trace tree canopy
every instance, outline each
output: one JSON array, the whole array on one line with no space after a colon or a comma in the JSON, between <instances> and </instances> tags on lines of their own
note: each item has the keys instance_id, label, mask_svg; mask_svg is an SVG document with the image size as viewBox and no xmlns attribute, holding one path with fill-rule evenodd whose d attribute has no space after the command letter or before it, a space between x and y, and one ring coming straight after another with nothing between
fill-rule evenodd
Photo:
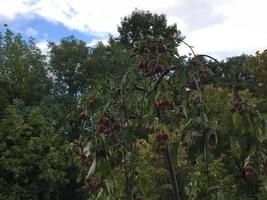
<instances>
[{"instance_id":1,"label":"tree canopy","mask_svg":"<svg viewBox=\"0 0 267 200\"><path fill-rule=\"evenodd\" d=\"M169 26L165 15L152 14L148 11L136 10L124 18L118 27L119 37L111 36L108 44L99 43L94 47L88 47L85 42L72 36L62 38L58 43L49 41L49 52L45 56L37 46L33 37L26 41L21 36L8 29L0 35L0 199L100 199L120 199L135 200L152 199L199 200L267 200L267 154L266 150L267 138L266 70L267 64L267 50L250 55L236 56L220 61L207 55L201 55L193 53L189 56L179 56L176 50L183 38L176 24Z\"/></svg>"},{"instance_id":2,"label":"tree canopy","mask_svg":"<svg viewBox=\"0 0 267 200\"><path fill-rule=\"evenodd\" d=\"M182 39L181 32L177 28L176 24L171 25L167 25L167 20L166 15L162 14L161 15L155 14L150 13L152 12L141 10L135 10L130 15L123 18L121 22L120 26L118 26L119 37L118 38L120 43L124 44L124 45L132 47L138 42L146 38L151 40L155 39L156 40L160 39L164 40L165 45L169 46L170 48L177 47Z\"/></svg>"}]
</instances>

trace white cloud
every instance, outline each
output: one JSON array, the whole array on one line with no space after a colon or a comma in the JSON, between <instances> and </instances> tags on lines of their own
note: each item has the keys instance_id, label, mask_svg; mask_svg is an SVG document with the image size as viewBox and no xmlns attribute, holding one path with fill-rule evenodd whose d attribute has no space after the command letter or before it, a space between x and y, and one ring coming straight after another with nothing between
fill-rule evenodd
<instances>
[{"instance_id":1,"label":"white cloud","mask_svg":"<svg viewBox=\"0 0 267 200\"><path fill-rule=\"evenodd\" d=\"M101 42L106 45L108 44L108 39L101 39L103 40L99 39L94 39L88 43L87 46L92 47L96 46L98 43L99 42Z\"/></svg>"},{"instance_id":2,"label":"white cloud","mask_svg":"<svg viewBox=\"0 0 267 200\"><path fill-rule=\"evenodd\" d=\"M45 54L47 53L49 49L48 46L48 42L44 40L39 42L35 45Z\"/></svg>"},{"instance_id":3,"label":"white cloud","mask_svg":"<svg viewBox=\"0 0 267 200\"><path fill-rule=\"evenodd\" d=\"M216 55L227 55L233 53L240 53L244 52L251 53L256 50L260 50L267 47L267 42L266 38L267 32L267 26L264 25L267 18L267 0L178 0L115 0L111 1L105 0L89 1L91 0L41 0L31 1L23 0L14 2L13 0L0 0L0 18L13 19L20 15L39 15L54 23L61 23L70 29L78 30L96 36L96 41L106 39L109 33L116 34L117 26L120 22L121 18L131 13L135 8L148 10L159 13L165 13L171 23L176 22L178 27L186 37L186 41L194 46L197 53L212 53Z\"/></svg>"},{"instance_id":4,"label":"white cloud","mask_svg":"<svg viewBox=\"0 0 267 200\"><path fill-rule=\"evenodd\" d=\"M187 41L194 45L199 53L203 52L205 53L218 55L229 54L226 52L232 52L233 54L250 53L254 53L258 50L262 50L267 48L267 42L266 38L267 34L267 28L264 24L267 17L267 12L264 11L267 7L267 1L263 0L258 0L250 1L248 0L238 1L237 0L232 2L232 4L224 7L224 12L225 16L222 23L215 24L205 28L197 30L187 35Z\"/></svg>"},{"instance_id":5,"label":"white cloud","mask_svg":"<svg viewBox=\"0 0 267 200\"><path fill-rule=\"evenodd\" d=\"M10 20L14 19L17 15L22 14L28 13L31 10L29 5L27 5L25 0L15 1L17 0L0 0L0 19Z\"/></svg>"},{"instance_id":6,"label":"white cloud","mask_svg":"<svg viewBox=\"0 0 267 200\"><path fill-rule=\"evenodd\" d=\"M28 27L25 32L27 35L27 36L32 37L36 36L38 33L39 32L35 29L30 27Z\"/></svg>"}]
</instances>

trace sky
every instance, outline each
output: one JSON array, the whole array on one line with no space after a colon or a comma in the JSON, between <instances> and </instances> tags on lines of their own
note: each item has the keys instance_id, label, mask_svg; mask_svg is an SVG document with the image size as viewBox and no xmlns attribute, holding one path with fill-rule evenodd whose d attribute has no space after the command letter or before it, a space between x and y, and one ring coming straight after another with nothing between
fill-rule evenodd
<instances>
[{"instance_id":1,"label":"sky","mask_svg":"<svg viewBox=\"0 0 267 200\"><path fill-rule=\"evenodd\" d=\"M34 37L38 46L45 52L47 49L47 40L58 42L61 38L72 35L86 42L89 46L93 46L99 41L106 42L110 34L117 36L117 27L124 16L130 15L134 9L148 10L153 13L162 14L166 14L169 25L176 23L178 28L186 38L185 41L194 47L195 52L201 54L208 54L220 59L239 55L243 53L250 54L267 49L267 28L266 24L267 16L267 0L0 0L0 32L5 31L4 24L8 24L8 27L13 31L22 34L25 39L29 37ZM186 46L182 45L178 49L178 53L187 55L189 50Z\"/></svg>"}]
</instances>

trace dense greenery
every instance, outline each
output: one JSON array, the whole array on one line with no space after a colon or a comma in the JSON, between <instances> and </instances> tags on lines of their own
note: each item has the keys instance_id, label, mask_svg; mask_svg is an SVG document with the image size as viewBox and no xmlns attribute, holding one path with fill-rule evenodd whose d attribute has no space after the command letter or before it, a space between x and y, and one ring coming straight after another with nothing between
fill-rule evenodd
<instances>
[{"instance_id":1,"label":"dense greenery","mask_svg":"<svg viewBox=\"0 0 267 200\"><path fill-rule=\"evenodd\" d=\"M267 129L266 125L267 111L266 97L267 91L266 79L267 73L267 50L251 55L243 55L230 58L220 62L208 56L193 53L190 57L176 55L178 46L184 39L175 25L167 26L166 16L153 14L147 11L135 10L131 15L124 18L118 28L119 38L111 37L107 46L99 42L95 48L87 47L85 43L72 36L64 38L58 43L49 42L49 53L45 56L36 46L34 40L24 41L21 35L12 33L9 29L0 35L0 199L131 199L140 200L144 199L233 200L267 199Z\"/></svg>"}]
</instances>

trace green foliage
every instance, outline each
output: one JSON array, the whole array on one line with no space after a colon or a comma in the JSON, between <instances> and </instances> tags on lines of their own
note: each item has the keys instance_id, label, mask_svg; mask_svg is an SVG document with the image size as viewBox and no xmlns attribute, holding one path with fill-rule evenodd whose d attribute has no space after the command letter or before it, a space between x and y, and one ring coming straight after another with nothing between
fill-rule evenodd
<instances>
[{"instance_id":1,"label":"green foliage","mask_svg":"<svg viewBox=\"0 0 267 200\"><path fill-rule=\"evenodd\" d=\"M123 18L118 30L120 34L118 38L110 37L109 44L98 43L94 48L87 47L86 43L71 36L62 39L59 44L50 42L50 53L45 57L36 46L33 39L25 42L19 34L15 34L8 30L0 37L0 198L7 199L133 199L137 200L144 199L235 200L266 199L267 192L266 165L267 161L266 148L267 133L266 94L266 51L257 52L255 56L242 55L220 62L213 58L205 55L193 55L189 57L179 57L176 48L183 38L175 25L167 27L167 20L165 15L152 14L147 11L135 10L131 15Z\"/></svg>"},{"instance_id":2,"label":"green foliage","mask_svg":"<svg viewBox=\"0 0 267 200\"><path fill-rule=\"evenodd\" d=\"M75 183L71 182L75 177L68 173L74 170L78 170L73 153L67 150L68 144L62 135L54 133L53 127L49 124L41 113L40 109L36 107L31 108L26 116L23 106L20 102L15 102L14 105L8 107L5 113L5 117L0 121L0 136L1 140L0 147L0 152L1 156L0 161L0 170L1 176L0 183L0 188L1 198L6 199L71 199L79 197L81 195L75 193ZM73 191L66 191L67 188Z\"/></svg>"},{"instance_id":3,"label":"green foliage","mask_svg":"<svg viewBox=\"0 0 267 200\"><path fill-rule=\"evenodd\" d=\"M50 50L49 55L50 53L50 59L49 68L55 77L55 84L56 93L63 95L68 95L69 98L75 97L85 90L85 89L89 84L90 66L88 60L90 53L90 49L86 46L85 42L78 40L72 36L61 39L60 44L56 44L52 42L49 43ZM68 99L70 101L73 99Z\"/></svg>"},{"instance_id":4,"label":"green foliage","mask_svg":"<svg viewBox=\"0 0 267 200\"><path fill-rule=\"evenodd\" d=\"M25 42L20 34L14 34L7 28L5 35L1 35L0 38L0 92L1 96L0 101L0 113L2 114L5 107L9 104L11 104L14 99L19 99L23 101L26 105L36 105L42 98L44 96L48 94L52 84L50 79L48 78L46 68L45 57L41 53L41 52L36 46L33 39L31 39L27 42Z\"/></svg>"},{"instance_id":5,"label":"green foliage","mask_svg":"<svg viewBox=\"0 0 267 200\"><path fill-rule=\"evenodd\" d=\"M140 41L146 38L151 40L160 38L164 39L165 44L170 48L177 47L182 38L180 31L177 30L177 25L175 24L168 27L167 22L166 16L162 14L160 15L150 13L149 11L136 10L131 13L131 15L123 18L121 24L118 28L119 36L119 42L127 46L133 46Z\"/></svg>"}]
</instances>

